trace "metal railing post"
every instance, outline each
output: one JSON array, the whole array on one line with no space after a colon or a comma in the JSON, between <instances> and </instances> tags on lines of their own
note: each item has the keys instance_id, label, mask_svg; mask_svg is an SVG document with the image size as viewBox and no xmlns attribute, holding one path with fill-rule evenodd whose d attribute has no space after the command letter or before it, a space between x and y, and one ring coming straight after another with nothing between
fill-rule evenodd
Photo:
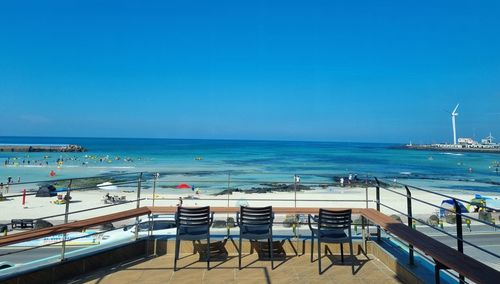
<instances>
[{"instance_id":1,"label":"metal railing post","mask_svg":"<svg viewBox=\"0 0 500 284\"><path fill-rule=\"evenodd\" d=\"M406 191L407 195L407 207L408 223L408 227L412 228L413 219L412 216L412 204L411 193L408 187L409 186L405 186ZM412 244L409 244L409 263L410 265L414 265L414 249Z\"/></svg>"},{"instance_id":2,"label":"metal railing post","mask_svg":"<svg viewBox=\"0 0 500 284\"><path fill-rule=\"evenodd\" d=\"M152 204L153 208L155 206L156 192L156 187L157 181L159 177L159 173L154 173L153 186L153 199Z\"/></svg>"},{"instance_id":3,"label":"metal railing post","mask_svg":"<svg viewBox=\"0 0 500 284\"><path fill-rule=\"evenodd\" d=\"M361 220L362 234L362 240L363 250L366 254L367 248L367 243L366 234L365 221L365 217L363 216L361 216Z\"/></svg>"},{"instance_id":4,"label":"metal railing post","mask_svg":"<svg viewBox=\"0 0 500 284\"><path fill-rule=\"evenodd\" d=\"M148 237L146 245L146 256L149 254L150 250L150 243L153 238L152 239L153 231L153 226L154 222L153 217L151 213L149 213L148 216L149 225L148 228ZM156 253L156 246L154 246L153 253L151 254L155 255Z\"/></svg>"},{"instance_id":5,"label":"metal railing post","mask_svg":"<svg viewBox=\"0 0 500 284\"><path fill-rule=\"evenodd\" d=\"M368 191L368 176L366 176L365 183L365 201L366 199L365 204L367 209L369 205L368 204L368 198L369 200Z\"/></svg>"},{"instance_id":6,"label":"metal railing post","mask_svg":"<svg viewBox=\"0 0 500 284\"><path fill-rule=\"evenodd\" d=\"M230 188L231 176L231 172L228 172L227 192L227 206L229 209L230 205ZM230 234L229 219L229 211L226 215L226 232L227 238L230 238Z\"/></svg>"},{"instance_id":7,"label":"metal railing post","mask_svg":"<svg viewBox=\"0 0 500 284\"><path fill-rule=\"evenodd\" d=\"M139 176L137 188L137 204L136 208L139 208L140 206L141 189L143 173L141 172Z\"/></svg>"},{"instance_id":8,"label":"metal railing post","mask_svg":"<svg viewBox=\"0 0 500 284\"><path fill-rule=\"evenodd\" d=\"M71 190L72 180L70 180L70 181L67 188L66 194L64 198L65 203L65 207L64 224L67 224L69 220L69 205L71 197L70 192L71 194ZM61 248L61 261L63 261L65 260L66 240L67 234L65 233L63 233Z\"/></svg>"},{"instance_id":9,"label":"metal railing post","mask_svg":"<svg viewBox=\"0 0 500 284\"><path fill-rule=\"evenodd\" d=\"M137 189L137 201L136 208L138 208L140 207L140 203L141 189L143 173L141 172L139 175ZM136 217L135 236L135 240L139 239L138 238L139 228L139 216Z\"/></svg>"},{"instance_id":10,"label":"metal railing post","mask_svg":"<svg viewBox=\"0 0 500 284\"><path fill-rule=\"evenodd\" d=\"M453 199L455 210L456 224L457 244L457 250L462 253L463 253L463 241L462 222L461 209L456 199ZM465 283L465 278L464 276L459 274L460 283Z\"/></svg>"},{"instance_id":11,"label":"metal railing post","mask_svg":"<svg viewBox=\"0 0 500 284\"><path fill-rule=\"evenodd\" d=\"M297 200L296 196L297 188L297 176L295 173L294 178L294 208L298 207L297 206Z\"/></svg>"},{"instance_id":12,"label":"metal railing post","mask_svg":"<svg viewBox=\"0 0 500 284\"><path fill-rule=\"evenodd\" d=\"M231 176L231 172L228 172L227 190L228 194L227 195L227 206L229 209L230 205L230 188ZM228 216L229 218L229 214L228 212Z\"/></svg>"},{"instance_id":13,"label":"metal railing post","mask_svg":"<svg viewBox=\"0 0 500 284\"><path fill-rule=\"evenodd\" d=\"M375 176L376 184L377 182L376 189L376 208L380 213L380 185L379 181ZM377 225L377 241L380 241L381 235L381 231L380 226Z\"/></svg>"}]
</instances>

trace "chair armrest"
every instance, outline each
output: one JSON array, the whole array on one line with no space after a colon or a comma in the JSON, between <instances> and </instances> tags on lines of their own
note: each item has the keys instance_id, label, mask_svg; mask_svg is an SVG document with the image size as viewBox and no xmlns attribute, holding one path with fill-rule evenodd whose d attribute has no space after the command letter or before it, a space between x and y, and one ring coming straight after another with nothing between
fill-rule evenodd
<instances>
[{"instance_id":1,"label":"chair armrest","mask_svg":"<svg viewBox=\"0 0 500 284\"><path fill-rule=\"evenodd\" d=\"M308 225L311 231L313 230L312 225L311 219L315 222L317 223L318 221L318 217L314 215L308 214Z\"/></svg>"},{"instance_id":2,"label":"chair armrest","mask_svg":"<svg viewBox=\"0 0 500 284\"><path fill-rule=\"evenodd\" d=\"M214 212L210 212L210 218L209 227L211 227L213 223L214 216Z\"/></svg>"}]
</instances>

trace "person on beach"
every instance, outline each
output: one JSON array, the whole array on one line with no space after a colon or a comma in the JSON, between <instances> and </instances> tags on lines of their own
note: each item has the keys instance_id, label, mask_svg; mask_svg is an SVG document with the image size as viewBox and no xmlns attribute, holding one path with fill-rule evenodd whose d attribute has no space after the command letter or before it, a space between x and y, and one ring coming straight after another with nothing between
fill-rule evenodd
<instances>
[{"instance_id":1,"label":"person on beach","mask_svg":"<svg viewBox=\"0 0 500 284\"><path fill-rule=\"evenodd\" d=\"M177 205L178 207L182 207L183 203L183 201L182 197L179 197L179 203Z\"/></svg>"},{"instance_id":2,"label":"person on beach","mask_svg":"<svg viewBox=\"0 0 500 284\"><path fill-rule=\"evenodd\" d=\"M344 187L344 179L342 176L340 179L340 186L343 187Z\"/></svg>"}]
</instances>

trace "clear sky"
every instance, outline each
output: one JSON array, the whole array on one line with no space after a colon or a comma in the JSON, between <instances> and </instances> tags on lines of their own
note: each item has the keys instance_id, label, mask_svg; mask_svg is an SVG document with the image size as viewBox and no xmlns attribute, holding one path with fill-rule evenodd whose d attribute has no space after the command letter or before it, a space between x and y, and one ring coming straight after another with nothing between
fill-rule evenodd
<instances>
[{"instance_id":1,"label":"clear sky","mask_svg":"<svg viewBox=\"0 0 500 284\"><path fill-rule=\"evenodd\" d=\"M0 1L0 136L45 136L205 138L398 142L452 142L451 118L449 114L459 102L458 136L485 137L490 131L500 139L500 1L290 1L90 1L65 1Z\"/></svg>"}]
</instances>

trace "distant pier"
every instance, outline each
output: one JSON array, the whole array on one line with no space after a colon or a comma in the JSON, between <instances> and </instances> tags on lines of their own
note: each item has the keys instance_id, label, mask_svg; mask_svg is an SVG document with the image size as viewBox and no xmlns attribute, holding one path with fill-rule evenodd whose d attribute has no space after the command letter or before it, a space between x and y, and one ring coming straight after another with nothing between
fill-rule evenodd
<instances>
[{"instance_id":1,"label":"distant pier","mask_svg":"<svg viewBox=\"0 0 500 284\"><path fill-rule=\"evenodd\" d=\"M441 144L440 144L418 144L414 145L405 145L395 148L414 150L440 151L443 152L469 152L490 153L496 153L500 154L500 147L493 146L487 147L474 147L466 145Z\"/></svg>"},{"instance_id":2,"label":"distant pier","mask_svg":"<svg viewBox=\"0 0 500 284\"><path fill-rule=\"evenodd\" d=\"M35 144L31 145L25 144L0 144L0 152L84 152L87 150L83 146L77 145L72 145L50 144Z\"/></svg>"}]
</instances>

